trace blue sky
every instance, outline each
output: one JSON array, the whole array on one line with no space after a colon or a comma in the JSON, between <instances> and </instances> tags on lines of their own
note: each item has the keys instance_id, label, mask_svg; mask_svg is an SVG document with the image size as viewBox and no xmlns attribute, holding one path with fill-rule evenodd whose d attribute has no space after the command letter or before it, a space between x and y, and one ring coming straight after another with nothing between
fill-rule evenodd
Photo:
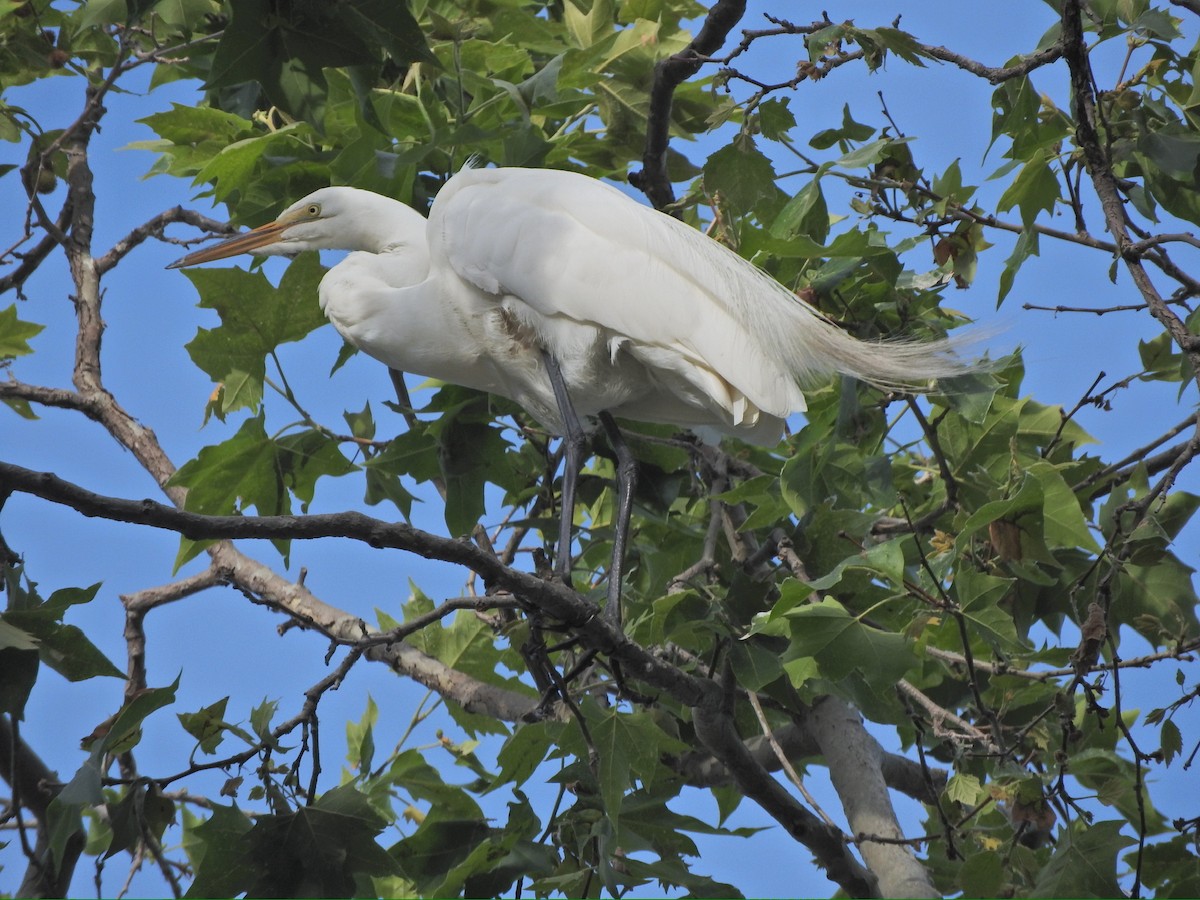
<instances>
[{"instance_id":1,"label":"blue sky","mask_svg":"<svg viewBox=\"0 0 1200 900\"><path fill-rule=\"evenodd\" d=\"M281 619L228 590L212 590L152 613L147 622L150 683L165 686L183 670L178 705L149 719L138 759L146 774L174 771L193 745L173 717L230 694L229 711L239 715L265 698L278 699L283 716L299 708L303 690L325 675L323 640L296 630L279 637ZM1025 347L1026 392L1045 402L1072 406L1103 368L1112 379L1140 370L1133 335L1154 336L1159 329L1146 315L1070 316L1020 310L1021 304L1108 305L1136 301L1127 277L1110 284L1096 252L1042 242L1043 257L1028 261L1003 309L995 312L996 282L1010 243L997 236L997 249L985 256L975 288L950 295L951 304L1002 330L987 341L1000 353L1017 344ZM139 248L106 280L104 360L107 385L131 413L153 428L177 466L237 427L201 426L203 407L213 385L189 360L183 345L216 317L200 309L188 279L163 267L181 254L177 248L150 242ZM119 595L170 581L178 541L172 534L90 520L42 501L16 495L6 504L0 526L44 591L104 581L98 599L70 617L122 668L125 655ZM957 157L972 184L1001 166L998 149L984 160L991 119L989 86L946 65L920 70L895 61L873 77L857 68L803 88L791 97L800 137L840 123L843 103L849 103L858 121L881 124L879 90L899 127L919 138L913 149L926 171L940 171ZM154 136L134 120L193 94L172 84L149 95L110 94L105 125L93 142L91 159L97 175L97 249L101 251L136 225L178 202L211 211L186 182L162 177L142 180L154 157L125 146ZM307 586L326 601L373 621L376 606L396 615L414 582L434 598L461 594L465 573L398 553L381 553L355 544L327 542L294 545L292 575L307 568ZM93 490L126 498L157 497L157 488L134 460L80 415L45 409L39 422L24 422L0 408L0 459L50 471ZM885 25L902 9L901 28L994 65L1030 47L1054 19L1045 3L1026 0L995 4L931 2L885 4L861 1L826 4L831 16ZM762 896L826 895L832 887L808 865L808 854L765 818L739 815L732 824L769 826L769 834L750 840L706 840L697 869ZM330 379L326 376L342 342L328 327L282 352L283 367L311 399L316 419L332 422L369 400L384 435L404 428L381 404L392 397L385 371L361 355ZM73 685L46 671L36 687L23 734L50 765L67 778L82 761L78 740L120 706L122 684L111 678ZM374 666L358 665L339 691L321 701L328 763L341 757L340 722L361 716L369 693L381 707L376 742L382 749L398 739L425 691ZM13 372L24 381L69 387L72 314L60 260L51 260L28 286L21 316L48 326ZM1192 407L1172 405L1171 388L1136 385L1114 398L1114 412L1085 409L1077 420L1100 440L1103 456L1116 459L1183 418ZM82 102L79 80L63 78L9 92L5 99L30 109L47 129L73 119ZM744 64L760 78L790 77L800 46L780 39ZM315 509L331 511L362 506L357 482L319 488ZM12 889L22 867L15 845L0 853L0 890ZM1132 672L1122 680L1135 697L1173 690ZM409 746L433 743L436 727L459 735L442 715L420 726ZM23 208L17 178L0 178L0 209ZM124 881L125 857L110 859L105 885L110 894ZM158 877L149 872L133 881L133 896L161 893ZM1197 559L1197 531L1190 529L1175 550L1186 562ZM434 497L415 524L445 530ZM749 28L763 9L802 5L755 2L743 23ZM90 893L90 859L78 872L75 893ZM20 162L25 149L3 144L0 162ZM278 557L265 545L246 549L278 569ZM1196 794L1194 778L1175 792L1176 803ZM696 792L697 814L711 817L711 803ZM1178 486L1197 492L1197 476L1188 472ZM785 15L815 15L819 7L805 4ZM709 152L702 146L683 149L699 161ZM1183 815L1163 792L1164 813ZM811 770L819 787L824 770Z\"/></svg>"}]
</instances>

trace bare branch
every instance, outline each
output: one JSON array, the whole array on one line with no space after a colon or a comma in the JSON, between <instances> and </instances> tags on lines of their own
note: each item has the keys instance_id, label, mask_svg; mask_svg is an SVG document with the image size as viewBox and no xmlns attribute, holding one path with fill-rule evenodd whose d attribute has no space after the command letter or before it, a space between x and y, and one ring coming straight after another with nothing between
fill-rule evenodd
<instances>
[{"instance_id":1,"label":"bare branch","mask_svg":"<svg viewBox=\"0 0 1200 900\"><path fill-rule=\"evenodd\" d=\"M182 223L192 225L212 234L228 235L237 232L236 227L210 218L194 211L176 205L137 227L118 241L107 253L96 259L96 266L100 274L104 274L118 264L123 257L147 239L152 237L163 239L166 226L175 223Z\"/></svg>"},{"instance_id":2,"label":"bare branch","mask_svg":"<svg viewBox=\"0 0 1200 900\"><path fill-rule=\"evenodd\" d=\"M897 685L900 692L914 700L929 714L935 730L935 736L942 738L951 738L956 741L960 741L964 738L982 745L988 752L998 754L1002 751L986 733L934 701L905 679L901 679ZM944 723L949 723L957 729L959 733L948 732L942 727Z\"/></svg>"},{"instance_id":3,"label":"bare branch","mask_svg":"<svg viewBox=\"0 0 1200 900\"><path fill-rule=\"evenodd\" d=\"M788 778L812 808L825 822L829 827L836 827L835 823L811 795L775 737L774 731L770 726L756 692L748 690L747 695L764 735L778 762Z\"/></svg>"},{"instance_id":4,"label":"bare branch","mask_svg":"<svg viewBox=\"0 0 1200 900\"><path fill-rule=\"evenodd\" d=\"M947 62L985 79L991 84L996 85L1013 78L1023 76L1036 69L1062 58L1062 47L1057 45L1031 54L1019 62L1009 66L991 67L941 46L921 44L920 49L930 56L943 62Z\"/></svg>"},{"instance_id":5,"label":"bare branch","mask_svg":"<svg viewBox=\"0 0 1200 900\"><path fill-rule=\"evenodd\" d=\"M0 398L21 400L46 406L79 411L93 419L98 418L90 403L77 392L64 389L47 387L25 383L11 377L5 381L0 381Z\"/></svg>"},{"instance_id":6,"label":"bare branch","mask_svg":"<svg viewBox=\"0 0 1200 900\"><path fill-rule=\"evenodd\" d=\"M920 764L901 755L880 749L882 755L881 768L888 787L901 792L923 803L936 804L936 796ZM691 786L706 788L731 783L734 779L726 766L709 754L697 752L680 757L675 766ZM775 741L789 760L818 756L821 752L809 729L801 725L790 725L773 731ZM780 764L773 745L762 735L745 740L746 749L763 768L771 772L779 770ZM932 774L934 791L943 787L949 775L943 770L936 770Z\"/></svg>"}]
</instances>

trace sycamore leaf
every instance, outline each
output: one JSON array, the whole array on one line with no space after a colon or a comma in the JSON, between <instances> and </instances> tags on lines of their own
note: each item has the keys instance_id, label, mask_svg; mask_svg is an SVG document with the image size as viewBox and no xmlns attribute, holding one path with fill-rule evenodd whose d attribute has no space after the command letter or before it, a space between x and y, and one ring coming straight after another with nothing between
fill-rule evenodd
<instances>
[{"instance_id":1,"label":"sycamore leaf","mask_svg":"<svg viewBox=\"0 0 1200 900\"><path fill-rule=\"evenodd\" d=\"M1019 210L1023 225L1028 229L1032 226L1040 211L1052 212L1056 203L1061 199L1060 185L1056 176L1047 161L1042 158L1035 158L1026 163L1016 177L1002 195L997 205L1000 210L1006 211L1016 206Z\"/></svg>"},{"instance_id":2,"label":"sycamore leaf","mask_svg":"<svg viewBox=\"0 0 1200 900\"><path fill-rule=\"evenodd\" d=\"M44 326L36 323L24 321L18 318L16 303L0 310L0 359L11 358L32 353L32 349L28 344L28 340L43 330Z\"/></svg>"},{"instance_id":3,"label":"sycamore leaf","mask_svg":"<svg viewBox=\"0 0 1200 900\"><path fill-rule=\"evenodd\" d=\"M1120 851L1136 841L1131 837L1120 833L1125 823L1117 821L1103 821L1087 826L1080 824L1063 831L1050 862L1042 871L1030 893L1034 896L1047 897L1114 897L1123 894L1117 879L1117 861Z\"/></svg>"},{"instance_id":4,"label":"sycamore leaf","mask_svg":"<svg viewBox=\"0 0 1200 900\"><path fill-rule=\"evenodd\" d=\"M197 845L193 851L196 875L185 897L234 897L256 874L257 866L246 854L245 836L253 826L251 820L235 806L212 804L210 818L188 830Z\"/></svg>"},{"instance_id":5,"label":"sycamore leaf","mask_svg":"<svg viewBox=\"0 0 1200 900\"><path fill-rule=\"evenodd\" d=\"M774 195L777 190L775 185L776 177L772 164L755 146L753 140L748 136L742 135L710 156L704 165L704 187L708 194L718 196L740 213L749 212L763 199Z\"/></svg>"},{"instance_id":6,"label":"sycamore leaf","mask_svg":"<svg viewBox=\"0 0 1200 900\"><path fill-rule=\"evenodd\" d=\"M194 713L180 713L176 715L184 729L197 740L201 751L207 754L212 754L222 741L227 728L224 718L228 696Z\"/></svg>"},{"instance_id":7,"label":"sycamore leaf","mask_svg":"<svg viewBox=\"0 0 1200 900\"><path fill-rule=\"evenodd\" d=\"M600 792L606 810L613 816L620 810L622 797L631 786L635 777L647 782L654 778L662 754L687 749L686 745L662 732L648 712L626 713L614 709L603 711L599 719L589 724L599 757L598 770Z\"/></svg>"},{"instance_id":8,"label":"sycamore leaf","mask_svg":"<svg viewBox=\"0 0 1200 900\"><path fill-rule=\"evenodd\" d=\"M820 666L822 676L832 681L841 681L857 670L871 686L881 690L893 687L917 661L906 637L868 626L850 614L842 604L827 597L816 603L791 609L786 615L791 625L791 645L782 658L789 661L805 657L813 657Z\"/></svg>"},{"instance_id":9,"label":"sycamore leaf","mask_svg":"<svg viewBox=\"0 0 1200 900\"><path fill-rule=\"evenodd\" d=\"M316 254L303 254L288 267L277 288L272 286L261 272L250 273L239 268L184 270L201 296L200 307L217 310L222 325L213 329L200 329L186 347L193 361L216 382L227 384L221 402L221 414L241 408L256 408L261 399L266 357L281 343L298 341L326 322L316 300L318 283L325 272Z\"/></svg>"},{"instance_id":10,"label":"sycamore leaf","mask_svg":"<svg viewBox=\"0 0 1200 900\"><path fill-rule=\"evenodd\" d=\"M245 421L234 436L223 443L203 448L196 458L183 465L172 477L171 484L188 488L186 508L192 511L224 516L254 506L262 515L276 515L290 513L291 505L279 471L277 445L266 435L263 417L258 416Z\"/></svg>"}]
</instances>

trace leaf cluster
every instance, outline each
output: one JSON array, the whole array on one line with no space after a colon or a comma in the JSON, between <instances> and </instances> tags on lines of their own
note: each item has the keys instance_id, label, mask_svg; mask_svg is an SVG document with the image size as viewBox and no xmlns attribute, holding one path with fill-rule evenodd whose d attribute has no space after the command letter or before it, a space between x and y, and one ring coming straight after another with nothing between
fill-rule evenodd
<instances>
[{"instance_id":1,"label":"leaf cluster","mask_svg":"<svg viewBox=\"0 0 1200 900\"><path fill-rule=\"evenodd\" d=\"M1179 668L1179 695L1144 715L1122 703L1122 647L1150 645L1145 667L1189 660L1200 639L1193 569L1176 547L1200 500L1179 484L1200 442L1150 433L1132 457L1107 461L1075 417L1135 379L1195 391L1195 279L1174 256L1198 210L1197 50L1186 48L1179 18L1142 0L1093 0L1087 25L1091 51L1124 41L1127 61L1089 108L1063 59L1066 31L1052 18L1039 46L992 70L898 28L826 21L746 33L744 43L791 40L797 79L773 86L733 68L680 85L670 106L669 175L688 188L676 209L861 338L942 337L964 322L948 299L975 284L994 243L1010 247L994 287L1000 304L1047 241L1067 241L1094 252L1097 267L1152 273L1181 313L1141 295L1164 330L1141 346L1142 370L1077 401L1027 396L1019 353L917 398L845 381L811 388L805 417L778 447L707 446L670 428L624 423L640 472L624 594L624 638L677 679L654 681L588 628L472 576L473 607L421 592L340 630L291 605L303 583L279 592L214 563L213 575L330 639L340 662L286 721L274 699L241 714L223 697L176 718L195 746L186 762L138 775L144 724L175 701L176 685L150 689L131 666L124 704L85 741L84 760L45 811L54 864L65 867L76 834L99 859L181 843L188 896L621 894L650 885L711 897L738 891L704 874L694 834L753 839L726 821L743 802L766 808L833 872L856 841L873 878L872 836L834 834L832 858L801 815L756 786L781 764L765 735L795 737L788 766L837 768L840 754L812 731L813 712L832 697L888 731L894 784L923 803L919 863L934 890L982 896L1113 896L1128 886L1183 897L1200 882L1187 825L1169 822L1151 775L1187 756L1194 676ZM688 47L692 0L414 0L406 5L372 0L92 0L69 9L32 0L0 10L0 71L15 83L72 74L95 91L142 64L154 67L153 83L199 78L202 101L149 113L155 174L184 178L241 224L258 225L316 186L353 183L424 207L467 158L621 178L645 150L656 63ZM535 569L557 533L557 443L510 402L442 384L417 408L356 400L324 422L284 350L323 326L315 290L324 270L312 255L294 259L276 285L253 266L186 273L215 326L200 328L186 351L214 385L202 414L213 443L161 480L186 511L209 516L301 516L320 506L318 486L342 478L385 520L438 493L445 533L489 547L500 565ZM989 172L925 165L920 144L883 116L843 107L839 124L804 135L791 91L860 63L882 78L890 65L929 68L937 60L993 82ZM62 588L46 598L7 554L0 631L0 712L20 721L43 663L71 680L123 675L66 616L101 589ZM403 742L386 753L376 746L377 707L347 725L347 767L333 780L321 762L319 702L355 666L382 661L403 672L401 654L413 652L449 723L430 747L407 745L429 710L418 709ZM575 583L580 604L603 597L616 515L613 453L599 445L579 484ZM32 223L53 234L37 198L51 193L84 151L22 109L2 101L0 136L22 147ZM0 310L0 366L17 367L41 331L16 304ZM220 796L194 808L169 788L213 769L225 777ZM717 707L750 757L723 755L699 720ZM20 417L56 396L18 383L0 396ZM690 786L712 793L716 823L678 810ZM183 539L175 565L220 552L216 541ZM704 134L717 148L695 161L676 148ZM1113 198L1133 229L1122 236L1105 216ZM354 351L346 347L310 369L335 373Z\"/></svg>"}]
</instances>

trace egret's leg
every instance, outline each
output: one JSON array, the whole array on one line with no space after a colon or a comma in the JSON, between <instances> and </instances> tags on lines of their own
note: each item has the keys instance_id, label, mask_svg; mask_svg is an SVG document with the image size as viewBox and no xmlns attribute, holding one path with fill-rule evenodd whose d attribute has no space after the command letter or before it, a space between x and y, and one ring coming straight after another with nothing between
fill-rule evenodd
<instances>
[{"instance_id":1,"label":"egret's leg","mask_svg":"<svg viewBox=\"0 0 1200 900\"><path fill-rule=\"evenodd\" d=\"M603 410L598 416L617 458L617 515L613 540L612 556L609 570L607 600L605 615L618 626L621 621L621 601L622 581L634 492L637 478L637 463L612 416Z\"/></svg>"},{"instance_id":2,"label":"egret's leg","mask_svg":"<svg viewBox=\"0 0 1200 900\"><path fill-rule=\"evenodd\" d=\"M411 411L413 407L404 379L404 374L399 370L389 367L388 372L394 388L399 405Z\"/></svg>"},{"instance_id":3,"label":"egret's leg","mask_svg":"<svg viewBox=\"0 0 1200 900\"><path fill-rule=\"evenodd\" d=\"M543 358L566 433L564 437L564 466L559 536L555 561L555 574L566 583L570 585L572 529L577 479L583 465L588 439L580 423L569 396L559 363L549 352L542 350Z\"/></svg>"}]
</instances>

